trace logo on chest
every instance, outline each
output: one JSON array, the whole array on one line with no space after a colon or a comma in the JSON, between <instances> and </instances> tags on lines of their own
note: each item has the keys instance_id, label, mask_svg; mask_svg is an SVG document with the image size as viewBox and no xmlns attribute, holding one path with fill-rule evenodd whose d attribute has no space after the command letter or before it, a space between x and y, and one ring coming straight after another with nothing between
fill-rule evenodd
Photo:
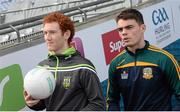
<instances>
[{"instance_id":1,"label":"logo on chest","mask_svg":"<svg viewBox=\"0 0 180 112\"><path fill-rule=\"evenodd\" d=\"M128 72L124 71L121 73L121 79L128 79Z\"/></svg>"},{"instance_id":2,"label":"logo on chest","mask_svg":"<svg viewBox=\"0 0 180 112\"><path fill-rule=\"evenodd\" d=\"M153 78L152 69L153 68L148 67L146 68L144 68L143 71L143 78L148 80L152 78Z\"/></svg>"},{"instance_id":3,"label":"logo on chest","mask_svg":"<svg viewBox=\"0 0 180 112\"><path fill-rule=\"evenodd\" d=\"M73 77L68 76L64 76L63 82L63 86L65 89L69 89L71 85L71 78Z\"/></svg>"}]
</instances>

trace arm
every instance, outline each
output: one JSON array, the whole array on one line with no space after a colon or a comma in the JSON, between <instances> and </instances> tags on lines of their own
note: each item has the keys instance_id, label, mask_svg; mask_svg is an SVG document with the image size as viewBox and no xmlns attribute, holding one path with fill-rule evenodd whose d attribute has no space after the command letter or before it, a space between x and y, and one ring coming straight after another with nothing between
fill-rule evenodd
<instances>
[{"instance_id":1,"label":"arm","mask_svg":"<svg viewBox=\"0 0 180 112\"><path fill-rule=\"evenodd\" d=\"M96 74L96 73L86 69L83 74L82 73L80 77L81 83L81 84L83 88L84 89L86 94L88 98L88 102L89 102L87 106L80 111L101 111L105 110L105 99L103 95L102 89L100 83L100 82Z\"/></svg>"},{"instance_id":2,"label":"arm","mask_svg":"<svg viewBox=\"0 0 180 112\"><path fill-rule=\"evenodd\" d=\"M114 68L112 63L109 68L109 77L108 81L107 94L106 102L107 104L107 110L114 111L119 111L120 109L120 91L116 88L118 87L116 83L116 78L114 76L115 70L115 66Z\"/></svg>"},{"instance_id":3,"label":"arm","mask_svg":"<svg viewBox=\"0 0 180 112\"><path fill-rule=\"evenodd\" d=\"M176 104L173 108L173 110L180 110L180 68L178 63L172 55L169 55L169 56L166 60L164 64L164 65L163 69L165 74L166 74L168 82L169 82L170 86L172 91L175 96L176 100Z\"/></svg>"}]
</instances>

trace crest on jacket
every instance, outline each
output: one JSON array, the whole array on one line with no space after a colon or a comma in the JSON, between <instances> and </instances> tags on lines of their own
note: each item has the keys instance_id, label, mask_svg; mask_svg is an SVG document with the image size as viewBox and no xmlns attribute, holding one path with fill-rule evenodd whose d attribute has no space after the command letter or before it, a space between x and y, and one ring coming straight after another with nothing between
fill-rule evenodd
<instances>
[{"instance_id":1,"label":"crest on jacket","mask_svg":"<svg viewBox=\"0 0 180 112\"><path fill-rule=\"evenodd\" d=\"M121 72L121 79L128 79L128 72L125 71L124 70L122 74Z\"/></svg>"},{"instance_id":2,"label":"crest on jacket","mask_svg":"<svg viewBox=\"0 0 180 112\"><path fill-rule=\"evenodd\" d=\"M70 88L71 84L71 77L69 76L64 76L63 81L63 87L66 89Z\"/></svg>"},{"instance_id":3,"label":"crest on jacket","mask_svg":"<svg viewBox=\"0 0 180 112\"><path fill-rule=\"evenodd\" d=\"M145 79L149 79L153 78L152 69L153 68L148 67L146 68L144 68L143 71L143 78Z\"/></svg>"}]
</instances>

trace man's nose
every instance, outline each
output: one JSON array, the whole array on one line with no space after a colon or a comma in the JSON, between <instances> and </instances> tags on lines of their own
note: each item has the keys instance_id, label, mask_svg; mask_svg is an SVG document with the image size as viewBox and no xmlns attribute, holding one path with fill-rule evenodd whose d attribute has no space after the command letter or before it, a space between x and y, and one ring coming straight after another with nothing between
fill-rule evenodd
<instances>
[{"instance_id":1,"label":"man's nose","mask_svg":"<svg viewBox=\"0 0 180 112\"><path fill-rule=\"evenodd\" d=\"M48 32L45 36L45 37L47 40L51 40L51 36Z\"/></svg>"},{"instance_id":2,"label":"man's nose","mask_svg":"<svg viewBox=\"0 0 180 112\"><path fill-rule=\"evenodd\" d=\"M125 29L122 30L122 35L125 36L123 35L127 35L127 30Z\"/></svg>"}]
</instances>

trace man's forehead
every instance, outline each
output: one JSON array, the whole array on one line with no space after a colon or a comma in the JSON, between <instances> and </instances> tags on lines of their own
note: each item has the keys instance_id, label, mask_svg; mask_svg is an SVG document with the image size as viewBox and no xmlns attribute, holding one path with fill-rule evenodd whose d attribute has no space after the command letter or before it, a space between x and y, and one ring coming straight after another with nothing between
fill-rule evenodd
<instances>
[{"instance_id":1,"label":"man's forehead","mask_svg":"<svg viewBox=\"0 0 180 112\"><path fill-rule=\"evenodd\" d=\"M118 21L118 25L117 23L118 27L134 26L139 24L134 20L132 19L125 20L121 19Z\"/></svg>"},{"instance_id":2,"label":"man's forehead","mask_svg":"<svg viewBox=\"0 0 180 112\"><path fill-rule=\"evenodd\" d=\"M53 22L51 23L46 23L44 24L43 29L60 29L60 27L58 23Z\"/></svg>"},{"instance_id":3,"label":"man's forehead","mask_svg":"<svg viewBox=\"0 0 180 112\"><path fill-rule=\"evenodd\" d=\"M123 28L132 26L136 26L133 24L127 23L129 24L123 24L125 25L118 24L118 28Z\"/></svg>"}]
</instances>

